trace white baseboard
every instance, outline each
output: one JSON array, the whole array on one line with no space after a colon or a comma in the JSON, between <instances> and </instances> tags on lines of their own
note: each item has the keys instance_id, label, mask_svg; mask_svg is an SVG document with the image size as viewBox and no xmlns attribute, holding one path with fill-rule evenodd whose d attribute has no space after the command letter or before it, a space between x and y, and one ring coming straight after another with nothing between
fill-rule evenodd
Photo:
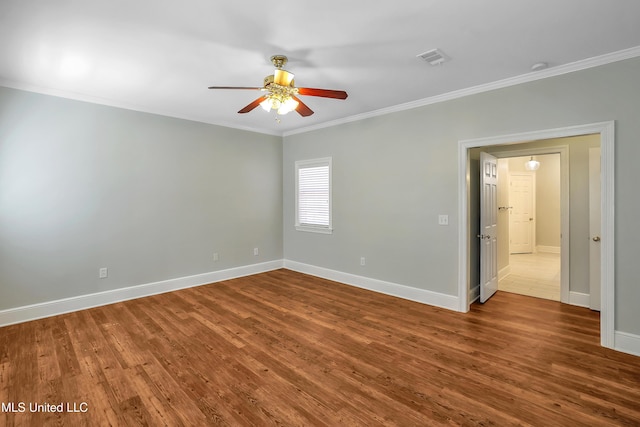
<instances>
[{"instance_id":1,"label":"white baseboard","mask_svg":"<svg viewBox=\"0 0 640 427\"><path fill-rule=\"evenodd\" d=\"M581 293L577 292L570 291L569 294L569 304L588 308L590 307L590 294Z\"/></svg>"},{"instance_id":2,"label":"white baseboard","mask_svg":"<svg viewBox=\"0 0 640 427\"><path fill-rule=\"evenodd\" d=\"M58 300L9 309L0 311L0 327L90 308L157 294L183 289L260 273L282 268L283 260L277 260L268 262L238 267L190 276L134 286Z\"/></svg>"},{"instance_id":3,"label":"white baseboard","mask_svg":"<svg viewBox=\"0 0 640 427\"><path fill-rule=\"evenodd\" d=\"M512 266L508 265L503 268L499 270L498 275L498 280L501 280L508 276L511 272L511 267Z\"/></svg>"},{"instance_id":4,"label":"white baseboard","mask_svg":"<svg viewBox=\"0 0 640 427\"><path fill-rule=\"evenodd\" d=\"M353 286L389 295L434 306L459 311L458 297L389 282L315 266L294 261L288 260L284 260L284 268Z\"/></svg>"},{"instance_id":5,"label":"white baseboard","mask_svg":"<svg viewBox=\"0 0 640 427\"><path fill-rule=\"evenodd\" d=\"M549 253L560 254L561 252L561 247L551 246L545 246L539 245L535 247L537 252L545 253Z\"/></svg>"},{"instance_id":6,"label":"white baseboard","mask_svg":"<svg viewBox=\"0 0 640 427\"><path fill-rule=\"evenodd\" d=\"M238 278L284 268L377 292L409 300L456 311L459 309L458 297L342 272L288 260L276 260L267 262L151 283L69 298L4 310L0 310L0 327L91 308L162 293ZM615 350L638 356L640 356L640 336L615 330ZM589 295L570 291L570 304L589 307ZM479 295L479 285L470 290L469 299L473 302Z\"/></svg>"},{"instance_id":7,"label":"white baseboard","mask_svg":"<svg viewBox=\"0 0 640 427\"><path fill-rule=\"evenodd\" d=\"M614 331L614 348L615 350L630 354L637 356L640 356L640 336L624 332L618 331Z\"/></svg>"}]
</instances>

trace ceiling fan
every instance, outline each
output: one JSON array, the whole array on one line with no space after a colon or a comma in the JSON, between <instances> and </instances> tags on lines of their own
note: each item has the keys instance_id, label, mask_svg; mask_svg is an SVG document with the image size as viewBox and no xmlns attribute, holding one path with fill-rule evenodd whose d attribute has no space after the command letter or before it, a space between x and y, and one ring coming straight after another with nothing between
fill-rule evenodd
<instances>
[{"instance_id":1,"label":"ceiling fan","mask_svg":"<svg viewBox=\"0 0 640 427\"><path fill-rule=\"evenodd\" d=\"M212 86L208 89L233 89L258 90L267 92L237 112L240 113L248 113L254 109L259 105L267 111L276 110L278 114L282 115L294 110L304 117L311 116L314 112L298 98L298 95L312 96L346 100L348 95L345 91L313 88L298 88L294 86L294 74L287 71L282 68L288 61L287 57L283 55L274 55L270 59L276 68L273 75L265 76L263 87L240 87Z\"/></svg>"}]
</instances>

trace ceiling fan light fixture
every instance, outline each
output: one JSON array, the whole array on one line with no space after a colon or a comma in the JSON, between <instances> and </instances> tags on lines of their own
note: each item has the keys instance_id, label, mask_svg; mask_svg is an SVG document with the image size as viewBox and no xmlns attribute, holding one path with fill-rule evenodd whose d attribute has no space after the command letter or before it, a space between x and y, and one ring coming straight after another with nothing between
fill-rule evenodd
<instances>
[{"instance_id":1,"label":"ceiling fan light fixture","mask_svg":"<svg viewBox=\"0 0 640 427\"><path fill-rule=\"evenodd\" d=\"M256 90L267 92L266 94L261 96L238 111L239 114L244 114L249 112L260 106L266 111L276 110L278 115L283 115L295 110L300 116L305 117L315 114L304 102L297 98L298 95L311 96L344 100L348 97L346 91L314 88L296 88L294 82L294 74L287 71L281 68L287 63L287 57L283 55L274 55L270 58L276 68L273 75L266 76L263 80L263 87L212 86L208 86L209 89L237 89Z\"/></svg>"},{"instance_id":2,"label":"ceiling fan light fixture","mask_svg":"<svg viewBox=\"0 0 640 427\"><path fill-rule=\"evenodd\" d=\"M279 97L273 94L272 94L264 100L260 104L263 109L268 112L272 110L276 110L278 115L284 115L294 110L299 106L299 102L291 97Z\"/></svg>"}]
</instances>

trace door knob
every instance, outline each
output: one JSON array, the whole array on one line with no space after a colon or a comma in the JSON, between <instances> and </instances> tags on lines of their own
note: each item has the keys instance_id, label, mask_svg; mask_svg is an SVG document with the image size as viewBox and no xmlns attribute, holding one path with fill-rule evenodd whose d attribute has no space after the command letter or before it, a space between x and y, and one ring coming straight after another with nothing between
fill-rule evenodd
<instances>
[{"instance_id":1,"label":"door knob","mask_svg":"<svg viewBox=\"0 0 640 427\"><path fill-rule=\"evenodd\" d=\"M598 236L594 236L596 237L593 237L593 241L596 242L600 242L601 240L602 239Z\"/></svg>"}]
</instances>

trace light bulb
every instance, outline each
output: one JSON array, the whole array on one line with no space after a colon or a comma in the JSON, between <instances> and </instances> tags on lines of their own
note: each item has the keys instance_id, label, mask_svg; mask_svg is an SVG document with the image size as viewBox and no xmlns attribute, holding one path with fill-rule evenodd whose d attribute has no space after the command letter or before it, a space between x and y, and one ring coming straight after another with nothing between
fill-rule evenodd
<instances>
[{"instance_id":1,"label":"light bulb","mask_svg":"<svg viewBox=\"0 0 640 427\"><path fill-rule=\"evenodd\" d=\"M296 109L299 104L299 102L292 98L287 98L285 102L284 101L278 110L278 114L283 115L288 113Z\"/></svg>"},{"instance_id":2,"label":"light bulb","mask_svg":"<svg viewBox=\"0 0 640 427\"><path fill-rule=\"evenodd\" d=\"M531 159L525 163L525 168L530 171L534 171L538 169L540 166L540 162L537 161L532 158L534 157L531 157Z\"/></svg>"},{"instance_id":3,"label":"light bulb","mask_svg":"<svg viewBox=\"0 0 640 427\"><path fill-rule=\"evenodd\" d=\"M260 104L263 109L268 112L271 110L271 101L268 97L267 99L263 100Z\"/></svg>"},{"instance_id":4,"label":"light bulb","mask_svg":"<svg viewBox=\"0 0 640 427\"><path fill-rule=\"evenodd\" d=\"M273 97L269 97L260 103L261 107L266 111L268 112L272 109L279 109L281 105L281 102L277 99Z\"/></svg>"}]
</instances>

